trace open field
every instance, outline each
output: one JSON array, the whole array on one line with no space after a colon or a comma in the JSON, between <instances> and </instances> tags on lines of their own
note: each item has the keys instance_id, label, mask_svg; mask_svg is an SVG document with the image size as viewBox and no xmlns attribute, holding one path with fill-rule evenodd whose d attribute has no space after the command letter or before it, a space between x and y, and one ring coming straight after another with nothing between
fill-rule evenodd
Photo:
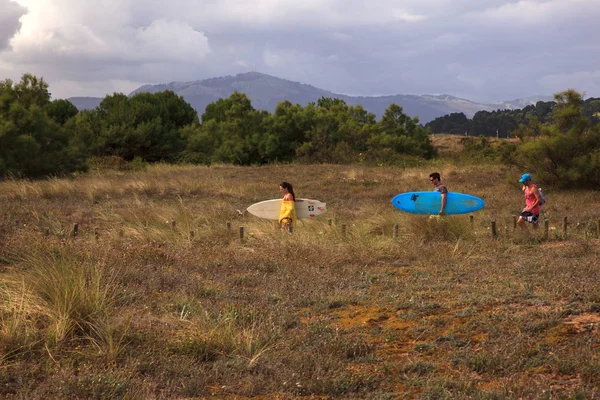
<instances>
[{"instance_id":1,"label":"open field","mask_svg":"<svg viewBox=\"0 0 600 400\"><path fill-rule=\"evenodd\" d=\"M39 182L7 181L0 184L0 398L125 398L129 399L172 398L337 398L406 399L600 398L600 290L597 192L544 190L548 202L544 211L551 224L547 241L540 232L513 232L513 217L524 205L517 181L521 173L500 165L456 165L438 160L422 168L407 169L322 165L279 165L259 167L157 165L140 172L93 171L72 179L53 179ZM475 214L472 227L467 216L446 217L440 222L403 214L391 206L391 197L403 191L430 190L428 173L438 170L451 191L475 194L486 201L486 208ZM314 221L301 221L293 234L281 233L274 224L240 212L256 201L279 197L278 184L283 180L293 183L297 196L327 201L328 212ZM489 222L497 220L498 238L492 238ZM563 235L563 216L569 219L568 236ZM239 240L238 227L245 227L244 241ZM74 222L78 224L78 236L72 236ZM392 234L398 223L398 238Z\"/></svg>"}]
</instances>

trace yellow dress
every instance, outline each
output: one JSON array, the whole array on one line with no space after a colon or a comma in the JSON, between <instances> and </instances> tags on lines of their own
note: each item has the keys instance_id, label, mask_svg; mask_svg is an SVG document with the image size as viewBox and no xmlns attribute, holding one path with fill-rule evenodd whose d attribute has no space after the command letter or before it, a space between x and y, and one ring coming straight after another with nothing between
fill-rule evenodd
<instances>
[{"instance_id":1,"label":"yellow dress","mask_svg":"<svg viewBox=\"0 0 600 400\"><path fill-rule=\"evenodd\" d=\"M290 223L294 228L297 217L296 214L295 203L293 200L282 200L279 219L279 223L285 226L289 226Z\"/></svg>"}]
</instances>

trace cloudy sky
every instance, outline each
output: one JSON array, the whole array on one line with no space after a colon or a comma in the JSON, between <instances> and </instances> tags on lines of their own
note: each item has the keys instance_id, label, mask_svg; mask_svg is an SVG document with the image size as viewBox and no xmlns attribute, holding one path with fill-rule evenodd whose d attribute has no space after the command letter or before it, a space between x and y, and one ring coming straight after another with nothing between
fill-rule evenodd
<instances>
[{"instance_id":1,"label":"cloudy sky","mask_svg":"<svg viewBox=\"0 0 600 400\"><path fill-rule=\"evenodd\" d=\"M103 96L114 91L127 93L143 84L196 80L251 71L256 71L312 85L338 93L355 95L410 94L449 94L477 101L491 102L537 95L548 95L570 88L585 92L587 97L600 95L600 0L239 0L0 0L0 79L18 80L25 71L45 77L55 98L78 96Z\"/></svg>"}]
</instances>

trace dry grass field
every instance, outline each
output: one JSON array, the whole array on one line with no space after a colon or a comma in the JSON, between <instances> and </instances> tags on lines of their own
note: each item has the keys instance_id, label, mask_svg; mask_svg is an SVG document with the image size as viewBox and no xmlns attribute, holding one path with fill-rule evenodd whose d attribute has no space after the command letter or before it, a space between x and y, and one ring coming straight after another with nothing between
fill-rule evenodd
<instances>
[{"instance_id":1,"label":"dry grass field","mask_svg":"<svg viewBox=\"0 0 600 400\"><path fill-rule=\"evenodd\" d=\"M143 171L96 170L71 179L0 182L0 399L92 398L153 399L268 399L321 398L409 399L600 398L600 289L598 224L598 192L544 190L549 232L513 231L513 217L523 206L517 171L504 166L455 163L449 157L410 169L323 165L276 165L260 167L154 165ZM475 194L486 201L486 209L475 213L472 225L467 215L432 219L404 214L392 207L390 198L403 191L431 190L427 175L438 170L451 191ZM300 221L293 234L281 233L272 222L258 219L242 211L253 202L279 197L278 184L283 180L293 183L298 196L327 202L328 212L314 220ZM497 223L497 238L491 235L491 220ZM565 215L569 223L566 237L562 229ZM244 240L240 240L239 227L244 227Z\"/></svg>"}]
</instances>

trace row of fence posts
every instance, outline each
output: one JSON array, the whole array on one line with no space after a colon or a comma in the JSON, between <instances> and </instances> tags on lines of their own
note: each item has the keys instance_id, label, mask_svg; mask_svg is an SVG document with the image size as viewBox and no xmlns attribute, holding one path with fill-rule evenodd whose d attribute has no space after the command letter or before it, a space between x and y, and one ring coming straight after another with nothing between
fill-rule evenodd
<instances>
[{"instance_id":1,"label":"row of fence posts","mask_svg":"<svg viewBox=\"0 0 600 400\"><path fill-rule=\"evenodd\" d=\"M498 232L496 220L491 220L491 234L493 238L498 238ZM568 220L566 216L563 219L563 226L562 230L564 239L567 239L568 224ZM544 239L549 239L549 220L545 219L544 222ZM79 223L74 223L71 235L76 238L79 234ZM245 230L243 226L239 226L239 236L240 240L244 240ZM393 228L393 237L397 238L399 234L399 225L395 224ZM342 236L346 236L347 230L347 224L341 224L341 232ZM518 216L513 216L513 230L517 229ZM597 220L596 232L599 238L600 236L600 220ZM227 232L231 232L232 228L231 222L227 220L226 225ZM96 226L94 229L94 235L96 239L99 239L99 230ZM469 219L472 228L474 225L474 216L470 214ZM195 231L190 231L189 234L190 241L194 239L195 235ZM44 228L44 232L45 236L50 236L50 228ZM174 220L169 223L174 231L177 226ZM330 217L327 222L329 227L333 227L333 221ZM125 236L123 230L119 230L119 236L121 237ZM290 225L288 229L290 233L293 233L293 227ZM16 227L20 226L20 220L16 219Z\"/></svg>"},{"instance_id":2,"label":"row of fence posts","mask_svg":"<svg viewBox=\"0 0 600 400\"><path fill-rule=\"evenodd\" d=\"M563 225L562 229L563 235L563 239L567 239L568 227L568 219L565 215L563 218ZM545 219L544 222L544 239L548 241L549 235L549 220ZM491 224L491 232L493 237L496 238L498 235L496 221L492 219ZM517 230L517 224L518 218L517 216L513 216L513 230ZM598 220L596 227L596 233L600 238L600 220ZM473 216L470 216L471 224L473 223Z\"/></svg>"},{"instance_id":3,"label":"row of fence posts","mask_svg":"<svg viewBox=\"0 0 600 400\"><path fill-rule=\"evenodd\" d=\"M496 220L491 220L491 233L493 238L498 238L498 233ZM549 237L549 220L545 219L544 222L544 238L546 241ZM563 238L567 239L567 233L568 221L566 215L563 219ZM393 228L393 238L397 238L399 234L399 225L395 224ZM342 236L345 236L347 232L347 228L346 224L341 224L341 230ZM513 216L513 230L517 229L518 216ZM596 227L596 232L599 238L600 236L600 220L598 220ZM240 227L240 240L244 240L244 227ZM474 216L470 214L469 218L471 227L474 228ZM332 219L328 219L328 226L332 227L333 223ZM228 232L231 230L231 224L228 220L227 225ZM294 232L291 224L288 228L290 233Z\"/></svg>"}]
</instances>

